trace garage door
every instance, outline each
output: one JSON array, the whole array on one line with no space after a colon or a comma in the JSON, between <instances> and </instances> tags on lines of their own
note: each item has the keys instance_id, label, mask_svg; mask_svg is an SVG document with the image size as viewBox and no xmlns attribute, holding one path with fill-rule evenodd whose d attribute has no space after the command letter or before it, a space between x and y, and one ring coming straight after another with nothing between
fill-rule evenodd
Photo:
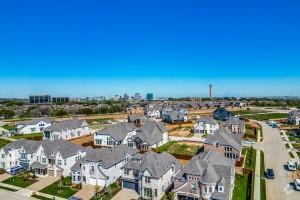
<instances>
[{"instance_id":1,"label":"garage door","mask_svg":"<svg viewBox=\"0 0 300 200\"><path fill-rule=\"evenodd\" d=\"M54 177L54 170L48 170L48 175L52 177Z\"/></svg>"},{"instance_id":2,"label":"garage door","mask_svg":"<svg viewBox=\"0 0 300 200\"><path fill-rule=\"evenodd\" d=\"M138 190L138 183L126 181L123 181L123 188L131 189L137 191L135 192L139 193Z\"/></svg>"},{"instance_id":3,"label":"garage door","mask_svg":"<svg viewBox=\"0 0 300 200\"><path fill-rule=\"evenodd\" d=\"M56 176L59 177L61 177L63 174L63 172L58 170L56 172Z\"/></svg>"},{"instance_id":4,"label":"garage door","mask_svg":"<svg viewBox=\"0 0 300 200\"><path fill-rule=\"evenodd\" d=\"M92 185L96 185L96 179L94 178L90 178L89 180L89 184Z\"/></svg>"}]
</instances>

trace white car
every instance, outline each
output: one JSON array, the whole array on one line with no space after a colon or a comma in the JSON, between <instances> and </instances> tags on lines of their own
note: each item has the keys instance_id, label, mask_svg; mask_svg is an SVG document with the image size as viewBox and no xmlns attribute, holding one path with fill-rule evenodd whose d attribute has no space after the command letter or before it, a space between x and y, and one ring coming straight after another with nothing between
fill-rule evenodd
<instances>
[{"instance_id":1,"label":"white car","mask_svg":"<svg viewBox=\"0 0 300 200\"><path fill-rule=\"evenodd\" d=\"M295 179L294 183L295 189L295 190L300 191L300 179Z\"/></svg>"},{"instance_id":2,"label":"white car","mask_svg":"<svg viewBox=\"0 0 300 200\"><path fill-rule=\"evenodd\" d=\"M287 167L289 171L296 171L296 166L294 162L289 161L288 163L287 161Z\"/></svg>"},{"instance_id":3,"label":"white car","mask_svg":"<svg viewBox=\"0 0 300 200\"><path fill-rule=\"evenodd\" d=\"M251 145L255 144L255 142L250 140L246 141L243 142L246 144L250 144Z\"/></svg>"}]
</instances>

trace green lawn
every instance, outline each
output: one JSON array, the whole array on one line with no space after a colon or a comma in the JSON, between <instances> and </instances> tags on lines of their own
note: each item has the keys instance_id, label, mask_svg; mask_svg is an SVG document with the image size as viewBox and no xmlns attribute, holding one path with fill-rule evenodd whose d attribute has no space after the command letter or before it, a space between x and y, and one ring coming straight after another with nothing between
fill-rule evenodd
<instances>
[{"instance_id":1,"label":"green lawn","mask_svg":"<svg viewBox=\"0 0 300 200\"><path fill-rule=\"evenodd\" d=\"M247 115L246 117L251 119L263 121L264 120L276 119L283 118L287 118L288 114L284 113L268 113L264 114L259 114Z\"/></svg>"},{"instance_id":2,"label":"green lawn","mask_svg":"<svg viewBox=\"0 0 300 200\"><path fill-rule=\"evenodd\" d=\"M37 140L42 140L43 138L43 133L39 132L38 133L26 134L20 135L16 135L11 138L18 139L22 139Z\"/></svg>"},{"instance_id":3,"label":"green lawn","mask_svg":"<svg viewBox=\"0 0 300 200\"><path fill-rule=\"evenodd\" d=\"M58 181L48 186L40 191L40 192L56 196L64 198L68 198L73 195L78 191L74 189L69 186L71 185L65 184L60 191L59 184L61 180ZM69 182L70 184L71 179L70 177L66 177L64 180L65 183Z\"/></svg>"},{"instance_id":4,"label":"green lawn","mask_svg":"<svg viewBox=\"0 0 300 200\"><path fill-rule=\"evenodd\" d=\"M181 142L171 141L155 149L155 151L159 153L163 152L167 152L171 154L184 155L188 156L192 156L198 153L201 147L200 145L188 145Z\"/></svg>"},{"instance_id":5,"label":"green lawn","mask_svg":"<svg viewBox=\"0 0 300 200\"><path fill-rule=\"evenodd\" d=\"M265 168L264 153L263 151L260 151L260 178L261 176L260 184L260 188L261 200L266 200L266 184L264 176Z\"/></svg>"},{"instance_id":6,"label":"green lawn","mask_svg":"<svg viewBox=\"0 0 300 200\"><path fill-rule=\"evenodd\" d=\"M3 125L5 126L0 126L3 128L9 131L12 130L16 130L17 128L17 126L15 125Z\"/></svg>"},{"instance_id":7,"label":"green lawn","mask_svg":"<svg viewBox=\"0 0 300 200\"><path fill-rule=\"evenodd\" d=\"M266 111L261 110L261 111L247 110L241 110L239 111L232 111L232 113L234 113L236 115L245 115L249 114L262 113L266 113Z\"/></svg>"},{"instance_id":8,"label":"green lawn","mask_svg":"<svg viewBox=\"0 0 300 200\"><path fill-rule=\"evenodd\" d=\"M245 163L245 168L253 170L253 174L255 172L256 158L256 150L252 148L251 150L251 148L247 148L247 153Z\"/></svg>"},{"instance_id":9,"label":"green lawn","mask_svg":"<svg viewBox=\"0 0 300 200\"><path fill-rule=\"evenodd\" d=\"M36 182L36 180L26 179L22 178L24 177L18 176L15 176L11 177L1 182L3 183L16 186L19 187L25 188L29 186L30 185L31 185Z\"/></svg>"},{"instance_id":10,"label":"green lawn","mask_svg":"<svg viewBox=\"0 0 300 200\"><path fill-rule=\"evenodd\" d=\"M240 175L236 174L235 177L235 186L234 188L232 200L246 200L247 198L247 189L248 175Z\"/></svg>"},{"instance_id":11,"label":"green lawn","mask_svg":"<svg viewBox=\"0 0 300 200\"><path fill-rule=\"evenodd\" d=\"M93 200L108 200L112 199L112 197L116 195L121 189L121 187L118 182L113 182L115 183L110 184L106 189L102 190L100 194L96 197L95 195L92 199Z\"/></svg>"},{"instance_id":12,"label":"green lawn","mask_svg":"<svg viewBox=\"0 0 300 200\"><path fill-rule=\"evenodd\" d=\"M10 143L10 141L0 138L0 148L1 148Z\"/></svg>"}]
</instances>

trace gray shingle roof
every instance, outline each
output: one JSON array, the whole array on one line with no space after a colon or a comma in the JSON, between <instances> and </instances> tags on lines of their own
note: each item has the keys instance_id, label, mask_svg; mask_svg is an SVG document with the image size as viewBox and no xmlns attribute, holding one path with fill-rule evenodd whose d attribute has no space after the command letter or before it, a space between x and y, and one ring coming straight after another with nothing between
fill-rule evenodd
<instances>
[{"instance_id":1,"label":"gray shingle roof","mask_svg":"<svg viewBox=\"0 0 300 200\"><path fill-rule=\"evenodd\" d=\"M238 127L243 128L245 127L245 122L235 117L232 117L228 118L224 123L223 121L222 126L238 125Z\"/></svg>"},{"instance_id":2,"label":"gray shingle roof","mask_svg":"<svg viewBox=\"0 0 300 200\"><path fill-rule=\"evenodd\" d=\"M294 110L290 112L289 112L288 116L289 114L289 117L293 118L296 117L300 117L300 110Z\"/></svg>"},{"instance_id":3,"label":"gray shingle roof","mask_svg":"<svg viewBox=\"0 0 300 200\"><path fill-rule=\"evenodd\" d=\"M137 128L136 127L134 123L130 123L122 122L108 127L99 131L98 131L94 134L101 135L107 135L111 136L114 140L119 141L125 139L125 138L129 132L133 131Z\"/></svg>"},{"instance_id":4,"label":"gray shingle roof","mask_svg":"<svg viewBox=\"0 0 300 200\"><path fill-rule=\"evenodd\" d=\"M143 125L136 130L136 135L132 136L132 139L139 138L144 142L145 142L150 145L153 145L163 140L163 133L167 132L167 130L165 126L164 126L162 122L157 122L153 120L147 120L145 121L144 121Z\"/></svg>"},{"instance_id":5,"label":"gray shingle roof","mask_svg":"<svg viewBox=\"0 0 300 200\"><path fill-rule=\"evenodd\" d=\"M209 116L202 116L196 120L198 121L196 122L202 122L206 124L210 124L215 125L219 123L216 121L216 120Z\"/></svg>"},{"instance_id":6,"label":"gray shingle roof","mask_svg":"<svg viewBox=\"0 0 300 200\"><path fill-rule=\"evenodd\" d=\"M231 182L231 178L234 177L233 170L235 164L234 160L229 159L218 153L213 151L209 151L194 156L191 160L175 177L175 179L186 180L186 175L190 175L202 177L200 180L203 182L207 180L210 182L215 181L214 183L218 183L223 177L225 186L224 189L224 193L219 194L215 193L216 197L222 196L222 199L229 199L230 187Z\"/></svg>"},{"instance_id":7,"label":"gray shingle roof","mask_svg":"<svg viewBox=\"0 0 300 200\"><path fill-rule=\"evenodd\" d=\"M220 107L216 109L213 113L213 118L217 120L225 120L232 116L233 116L235 115L231 112L227 110L224 107Z\"/></svg>"},{"instance_id":8,"label":"gray shingle roof","mask_svg":"<svg viewBox=\"0 0 300 200\"><path fill-rule=\"evenodd\" d=\"M18 149L22 147L24 148L26 152L31 153L35 152L41 144L41 141L37 141L29 140L21 139L23 140L20 140L10 143L3 147L4 151L7 153L9 149Z\"/></svg>"},{"instance_id":9,"label":"gray shingle roof","mask_svg":"<svg viewBox=\"0 0 300 200\"><path fill-rule=\"evenodd\" d=\"M103 168L108 168L120 162L125 159L126 154L135 155L137 152L137 150L133 148L129 147L125 145L119 145L113 148L109 148L103 147L99 149L87 148L85 149L86 153L86 156L78 161L76 163L71 169L73 171L79 170L80 168L80 164L86 162L95 162L99 165L103 166Z\"/></svg>"},{"instance_id":10,"label":"gray shingle roof","mask_svg":"<svg viewBox=\"0 0 300 200\"><path fill-rule=\"evenodd\" d=\"M147 170L149 171L153 178L159 178L169 170L173 165L174 163L175 168L175 172L176 172L182 168L180 167L182 167L180 163L175 157L170 154L166 152L164 152L160 154L150 151L143 154L138 154L131 160L126 164L125 164L123 168L128 169L138 170L139 172L143 172ZM136 161L140 159L140 162Z\"/></svg>"},{"instance_id":11,"label":"gray shingle roof","mask_svg":"<svg viewBox=\"0 0 300 200\"><path fill-rule=\"evenodd\" d=\"M67 120L55 123L52 125L44 129L44 131L58 131L58 132L67 130L72 129L80 128L86 126L87 124L84 120L76 119L69 119L71 120Z\"/></svg>"},{"instance_id":12,"label":"gray shingle roof","mask_svg":"<svg viewBox=\"0 0 300 200\"><path fill-rule=\"evenodd\" d=\"M142 114L138 113L136 114L128 115L128 122L134 122L139 119L142 120L143 117Z\"/></svg>"},{"instance_id":13,"label":"gray shingle roof","mask_svg":"<svg viewBox=\"0 0 300 200\"><path fill-rule=\"evenodd\" d=\"M51 124L54 122L54 119L46 117L42 117L44 118L39 118L31 119L31 120L19 123L19 125L25 125L23 126L30 125L35 125L40 122L42 121L46 123Z\"/></svg>"},{"instance_id":14,"label":"gray shingle roof","mask_svg":"<svg viewBox=\"0 0 300 200\"><path fill-rule=\"evenodd\" d=\"M212 145L217 142L221 145L224 146L230 146L236 149L236 150L241 151L242 145L242 136L234 134L230 132L223 128L221 128L214 133L216 134L211 135L210 134L204 142L205 144L209 144Z\"/></svg>"}]
</instances>

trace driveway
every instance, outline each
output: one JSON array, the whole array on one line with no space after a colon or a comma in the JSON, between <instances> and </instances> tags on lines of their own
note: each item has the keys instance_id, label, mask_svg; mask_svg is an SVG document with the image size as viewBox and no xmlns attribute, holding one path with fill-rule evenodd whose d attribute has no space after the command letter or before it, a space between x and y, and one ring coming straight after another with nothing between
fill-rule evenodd
<instances>
[{"instance_id":1,"label":"driveway","mask_svg":"<svg viewBox=\"0 0 300 200\"><path fill-rule=\"evenodd\" d=\"M139 195L133 190L128 189L124 188L122 189L121 190L121 191L116 194L112 199L113 200L137 200L139 197Z\"/></svg>"},{"instance_id":2,"label":"driveway","mask_svg":"<svg viewBox=\"0 0 300 200\"><path fill-rule=\"evenodd\" d=\"M94 196L95 190L95 186L89 185L82 185L82 189L80 190L75 194L74 195L75 197L79 197L83 199L84 200L89 200Z\"/></svg>"},{"instance_id":3,"label":"driveway","mask_svg":"<svg viewBox=\"0 0 300 200\"><path fill-rule=\"evenodd\" d=\"M285 164L290 158L286 149L285 148L284 143L281 139L279 131L269 126L263 122L258 122L262 126L264 141L255 144L254 147L258 149L263 151L265 156L265 167L274 169L275 179L272 180L266 179L267 191L267 199L274 200L293 200L300 199L300 193L295 191L290 187L290 183L293 182L289 172L284 169Z\"/></svg>"},{"instance_id":4,"label":"driveway","mask_svg":"<svg viewBox=\"0 0 300 200\"><path fill-rule=\"evenodd\" d=\"M42 177L38 178L38 181L31 185L26 188L26 189L34 191L39 191L44 188L59 180L61 178L59 177Z\"/></svg>"}]
</instances>

